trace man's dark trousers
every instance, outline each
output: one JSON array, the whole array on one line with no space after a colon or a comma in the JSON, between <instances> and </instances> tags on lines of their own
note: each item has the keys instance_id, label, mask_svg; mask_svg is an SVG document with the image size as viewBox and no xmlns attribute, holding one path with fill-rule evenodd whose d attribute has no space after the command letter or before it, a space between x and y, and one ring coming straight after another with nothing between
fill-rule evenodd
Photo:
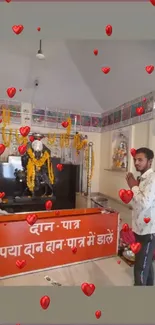
<instances>
[{"instance_id":1,"label":"man's dark trousers","mask_svg":"<svg viewBox=\"0 0 155 325\"><path fill-rule=\"evenodd\" d=\"M154 284L154 279L153 260L153 256L155 249L155 234L139 235L138 235L134 233L136 241L137 242L141 243L141 248L139 252L135 255L134 276L134 285L137 286L153 286Z\"/></svg>"}]
</instances>

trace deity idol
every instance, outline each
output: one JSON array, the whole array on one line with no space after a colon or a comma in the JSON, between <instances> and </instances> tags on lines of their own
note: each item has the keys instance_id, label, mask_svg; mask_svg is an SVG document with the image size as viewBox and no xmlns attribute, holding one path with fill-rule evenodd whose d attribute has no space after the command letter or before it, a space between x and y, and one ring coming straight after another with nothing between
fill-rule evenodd
<instances>
[{"instance_id":1,"label":"deity idol","mask_svg":"<svg viewBox=\"0 0 155 325\"><path fill-rule=\"evenodd\" d=\"M42 192L42 194L47 195L47 194L52 195L53 193L54 175L51 160L51 156L50 151L42 142L39 137L39 140L38 137L39 135L33 135L34 137L34 141L28 143L26 152L21 158L22 163L23 171L16 171L16 179L18 175L18 181L21 177L23 178L24 176L27 187L27 191L31 193L32 196L40 196Z\"/></svg>"}]
</instances>

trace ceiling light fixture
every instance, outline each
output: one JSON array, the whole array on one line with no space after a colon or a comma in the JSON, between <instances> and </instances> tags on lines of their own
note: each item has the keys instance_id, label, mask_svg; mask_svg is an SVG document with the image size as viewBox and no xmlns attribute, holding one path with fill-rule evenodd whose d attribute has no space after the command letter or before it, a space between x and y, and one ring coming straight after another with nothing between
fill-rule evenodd
<instances>
[{"instance_id":1,"label":"ceiling light fixture","mask_svg":"<svg viewBox=\"0 0 155 325\"><path fill-rule=\"evenodd\" d=\"M42 51L42 42L40 39L40 46L38 51L36 55L36 57L40 60L45 59L45 56Z\"/></svg>"}]
</instances>

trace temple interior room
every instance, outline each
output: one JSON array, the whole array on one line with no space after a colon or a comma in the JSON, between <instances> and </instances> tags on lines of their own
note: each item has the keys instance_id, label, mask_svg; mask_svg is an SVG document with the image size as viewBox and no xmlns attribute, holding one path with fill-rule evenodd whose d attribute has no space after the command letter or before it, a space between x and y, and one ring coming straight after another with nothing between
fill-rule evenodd
<instances>
[{"instance_id":1,"label":"temple interior room","mask_svg":"<svg viewBox=\"0 0 155 325\"><path fill-rule=\"evenodd\" d=\"M46 39L38 30L36 40L22 37L22 28L20 24L12 31L8 41L1 38L0 65L1 84L0 89L0 264L0 286L32 286L78 286L85 282L102 286L133 286L133 270L135 255L132 245L134 241L131 227L132 209L131 204L120 195L120 190L129 190L125 179L128 171L138 176L134 168L133 151L141 147L147 147L155 151L155 80L154 65L155 41L75 40L57 41ZM128 228L128 232L122 232L124 223Z\"/></svg>"}]
</instances>

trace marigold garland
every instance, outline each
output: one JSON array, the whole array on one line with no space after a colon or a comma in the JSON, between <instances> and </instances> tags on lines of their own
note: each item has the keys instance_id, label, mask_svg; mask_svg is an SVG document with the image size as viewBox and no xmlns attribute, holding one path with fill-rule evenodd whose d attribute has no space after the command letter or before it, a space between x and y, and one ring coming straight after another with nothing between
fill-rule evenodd
<instances>
[{"instance_id":1,"label":"marigold garland","mask_svg":"<svg viewBox=\"0 0 155 325\"><path fill-rule=\"evenodd\" d=\"M55 142L56 138L56 134L54 132L53 136L52 134L48 134L48 144L53 145Z\"/></svg>"},{"instance_id":2,"label":"marigold garland","mask_svg":"<svg viewBox=\"0 0 155 325\"><path fill-rule=\"evenodd\" d=\"M22 144L26 145L28 142L28 138L27 137L19 136L17 128L15 131L16 141L19 145L23 145Z\"/></svg>"},{"instance_id":3,"label":"marigold garland","mask_svg":"<svg viewBox=\"0 0 155 325\"><path fill-rule=\"evenodd\" d=\"M87 173L88 181L88 187L92 186L91 185L91 181L93 176L95 163L94 151L92 147L92 156L91 167L91 171L89 176L89 150L88 145L85 151L85 160Z\"/></svg>"},{"instance_id":4,"label":"marigold garland","mask_svg":"<svg viewBox=\"0 0 155 325\"><path fill-rule=\"evenodd\" d=\"M10 109L8 109L4 106L2 106L2 119L4 126L4 128L7 124L11 124L10 123L11 116Z\"/></svg>"},{"instance_id":5,"label":"marigold garland","mask_svg":"<svg viewBox=\"0 0 155 325\"><path fill-rule=\"evenodd\" d=\"M29 158L27 166L27 185L30 191L33 192L35 187L35 179L36 169L39 170L40 170L43 165L47 162L48 174L49 179L52 185L53 183L54 185L54 176L52 164L50 160L50 156L48 152L46 150L43 155L40 159L36 159L34 154L31 148L30 147L27 151L27 153L29 156Z\"/></svg>"},{"instance_id":6,"label":"marigold garland","mask_svg":"<svg viewBox=\"0 0 155 325\"><path fill-rule=\"evenodd\" d=\"M5 127L2 127L2 135L3 145L4 143L5 147L9 147L12 139L12 129L11 129L7 132L9 132L8 138L6 138L6 136Z\"/></svg>"}]
</instances>

